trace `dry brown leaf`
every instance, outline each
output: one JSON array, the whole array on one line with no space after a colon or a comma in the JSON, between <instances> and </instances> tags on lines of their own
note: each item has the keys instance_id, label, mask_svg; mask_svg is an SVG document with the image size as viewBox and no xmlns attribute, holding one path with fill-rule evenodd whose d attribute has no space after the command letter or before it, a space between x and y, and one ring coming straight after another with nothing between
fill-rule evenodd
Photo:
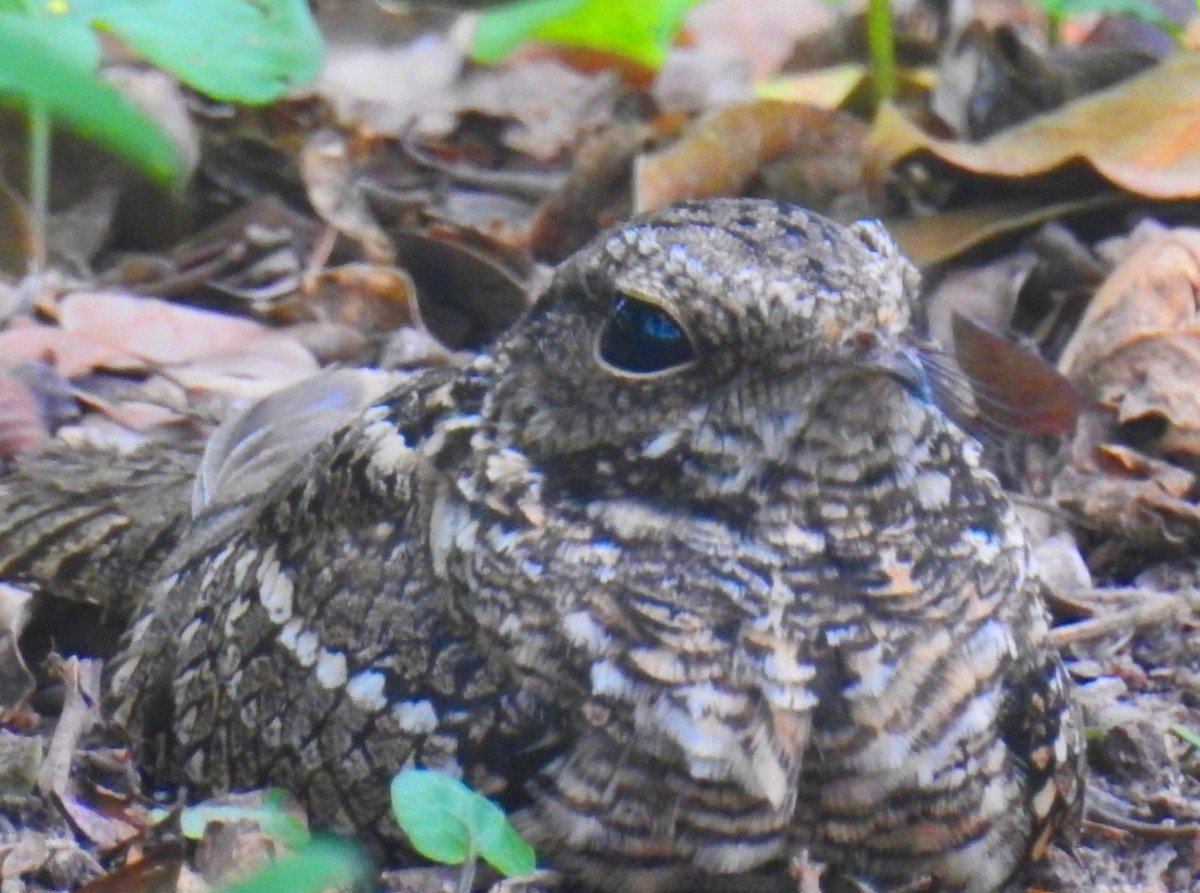
<instances>
[{"instance_id":1,"label":"dry brown leaf","mask_svg":"<svg viewBox=\"0 0 1200 893\"><path fill-rule=\"evenodd\" d=\"M21 876L41 869L51 857L51 850L44 834L28 829L22 829L17 839L6 852L0 862L0 877L7 881L16 881L19 885Z\"/></svg>"},{"instance_id":2,"label":"dry brown leaf","mask_svg":"<svg viewBox=\"0 0 1200 893\"><path fill-rule=\"evenodd\" d=\"M981 244L1056 219L1110 208L1128 200L1123 194L1116 192L1101 192L1084 198L1050 202L1040 197L1017 197L943 211L937 214L903 219L885 219L885 224L906 255L922 268L943 263Z\"/></svg>"},{"instance_id":3,"label":"dry brown leaf","mask_svg":"<svg viewBox=\"0 0 1200 893\"><path fill-rule=\"evenodd\" d=\"M0 333L0 356L5 366L14 366L24 362L45 362L66 378L72 378L100 368L126 372L145 371L148 367L144 360L112 344L96 339L85 333L72 332L22 319Z\"/></svg>"},{"instance_id":4,"label":"dry brown leaf","mask_svg":"<svg viewBox=\"0 0 1200 893\"><path fill-rule=\"evenodd\" d=\"M528 280L532 273L528 258L471 229L439 222L421 231L404 230L395 235L401 265L417 285L421 318L430 332L440 341L451 348L474 347L489 343L524 311L529 299Z\"/></svg>"},{"instance_id":5,"label":"dry brown leaf","mask_svg":"<svg viewBox=\"0 0 1200 893\"><path fill-rule=\"evenodd\" d=\"M135 432L144 433L168 425L186 423L190 417L157 404L136 400L113 402L104 400L83 392L79 392L80 403L100 412L114 422Z\"/></svg>"},{"instance_id":6,"label":"dry brown leaf","mask_svg":"<svg viewBox=\"0 0 1200 893\"><path fill-rule=\"evenodd\" d=\"M1109 89L1099 91L1008 129L976 144L931 138L904 117L895 106L881 105L866 147L865 170L869 181L879 185L888 171L906 157L922 149L963 170L982 175L1017 178L1041 175L1075 161L1085 161L1110 182L1133 193L1162 200L1200 196L1200 53L1181 51L1158 65Z\"/></svg>"},{"instance_id":7,"label":"dry brown leaf","mask_svg":"<svg viewBox=\"0 0 1200 893\"><path fill-rule=\"evenodd\" d=\"M761 99L725 107L702 117L671 147L636 159L634 171L634 208L639 211L651 210L682 200L734 194L739 191L764 162L790 152L818 155L825 153L844 155L856 149L847 145L844 133L839 127L840 116L827 110L773 99Z\"/></svg>"},{"instance_id":8,"label":"dry brown leaf","mask_svg":"<svg viewBox=\"0 0 1200 893\"><path fill-rule=\"evenodd\" d=\"M362 146L352 143L330 128L314 132L306 142L300 156L300 166L307 194L313 206L328 224L357 243L370 261L382 264L390 263L394 258L394 246L376 220L367 203L360 161L355 154Z\"/></svg>"},{"instance_id":9,"label":"dry brown leaf","mask_svg":"<svg viewBox=\"0 0 1200 893\"><path fill-rule=\"evenodd\" d=\"M1124 437L1135 436L1162 455L1195 459L1200 453L1200 230L1176 228L1141 246L1117 267L1095 295L1061 357L1058 367L1081 386L1117 426L1124 426Z\"/></svg>"},{"instance_id":10,"label":"dry brown leaf","mask_svg":"<svg viewBox=\"0 0 1200 893\"><path fill-rule=\"evenodd\" d=\"M539 204L529 227L529 241L534 257L550 263L558 263L587 242L595 233L616 223L630 214L630 180L633 160L650 145L669 135L677 136L682 126L682 115L659 115L650 123L617 123L605 128L584 142L576 152L572 169L563 184Z\"/></svg>"},{"instance_id":11,"label":"dry brown leaf","mask_svg":"<svg viewBox=\"0 0 1200 893\"><path fill-rule=\"evenodd\" d=\"M1147 330L1170 330L1195 318L1197 311L1197 295L1200 291L1200 230L1181 228L1166 231L1137 248L1114 270L1092 299L1074 334L1059 358L1059 369L1074 379L1081 379L1122 349L1126 338Z\"/></svg>"},{"instance_id":12,"label":"dry brown leaf","mask_svg":"<svg viewBox=\"0 0 1200 893\"><path fill-rule=\"evenodd\" d=\"M974 387L978 410L983 417L1004 428L1035 434L1065 435L1073 430L1080 407L1079 394L1070 382L1037 354L990 330L962 314L954 314L952 324L957 359Z\"/></svg>"},{"instance_id":13,"label":"dry brown leaf","mask_svg":"<svg viewBox=\"0 0 1200 893\"><path fill-rule=\"evenodd\" d=\"M364 365L367 361L364 352L369 346L370 340L364 333L353 327L338 323L328 322L299 323L288 327L287 334L308 350L321 366L333 364Z\"/></svg>"},{"instance_id":14,"label":"dry brown leaf","mask_svg":"<svg viewBox=\"0 0 1200 893\"><path fill-rule=\"evenodd\" d=\"M1148 457L1124 447L1109 446L1100 448L1102 471L1087 472L1068 465L1053 481L1053 495L1056 503L1085 517L1089 530L1112 535L1122 549L1173 551L1181 548L1192 553L1200 539L1200 512L1195 504L1176 494L1189 491L1195 484L1195 478L1170 463Z\"/></svg>"},{"instance_id":15,"label":"dry brown leaf","mask_svg":"<svg viewBox=\"0 0 1200 893\"><path fill-rule=\"evenodd\" d=\"M929 109L960 139L979 141L1070 101L1115 84L1155 64L1156 57L1134 46L1060 44L1047 48L1025 38L1029 31L1009 22L990 28L977 18L942 50L936 78L929 96Z\"/></svg>"},{"instance_id":16,"label":"dry brown leaf","mask_svg":"<svg viewBox=\"0 0 1200 893\"><path fill-rule=\"evenodd\" d=\"M59 806L82 835L102 851L114 849L140 835L143 829L132 823L124 821L122 817L96 808L71 790L67 790L58 797Z\"/></svg>"},{"instance_id":17,"label":"dry brown leaf","mask_svg":"<svg viewBox=\"0 0 1200 893\"><path fill-rule=\"evenodd\" d=\"M756 92L763 97L802 103L828 109L841 108L855 91L861 87L868 75L866 67L858 63L847 63L816 70L784 75L770 80L759 86Z\"/></svg>"},{"instance_id":18,"label":"dry brown leaf","mask_svg":"<svg viewBox=\"0 0 1200 893\"><path fill-rule=\"evenodd\" d=\"M247 312L261 311L274 317L271 301L281 295L291 295L299 286L303 270L318 250L318 244L329 227L292 209L276 197L264 195L188 238L172 250L169 256L133 256L109 270L103 280L109 287L162 297L194 294L209 285L227 294L245 298ZM281 252L291 258L278 259Z\"/></svg>"},{"instance_id":19,"label":"dry brown leaf","mask_svg":"<svg viewBox=\"0 0 1200 893\"><path fill-rule=\"evenodd\" d=\"M76 893L183 893L183 888L178 886L182 866L178 854L161 854L127 863L76 888ZM209 893L205 886L202 893Z\"/></svg>"},{"instance_id":20,"label":"dry brown leaf","mask_svg":"<svg viewBox=\"0 0 1200 893\"><path fill-rule=\"evenodd\" d=\"M82 660L71 656L59 665L66 692L61 714L38 775L38 789L46 796L53 798L78 830L89 840L104 851L120 845L141 833L141 828L83 799L71 769L82 737L99 719L100 679L102 662L94 659Z\"/></svg>"},{"instance_id":21,"label":"dry brown leaf","mask_svg":"<svg viewBox=\"0 0 1200 893\"><path fill-rule=\"evenodd\" d=\"M401 269L379 264L353 263L323 270L311 278L307 284L307 299L305 304L318 319L344 324L365 333L387 332L406 325L419 324L416 290L411 277Z\"/></svg>"},{"instance_id":22,"label":"dry brown leaf","mask_svg":"<svg viewBox=\"0 0 1200 893\"><path fill-rule=\"evenodd\" d=\"M618 78L611 72L587 74L546 58L521 62L512 59L506 66L479 69L470 74L459 87L456 106L437 116L422 116L417 131L423 135L443 135L449 132L462 114L473 112L512 123L502 131L505 145L529 157L545 163L556 161L575 148L586 136L613 120L615 104L623 94Z\"/></svg>"},{"instance_id":23,"label":"dry brown leaf","mask_svg":"<svg viewBox=\"0 0 1200 893\"><path fill-rule=\"evenodd\" d=\"M936 342L949 349L953 344L952 323L955 314L962 314L974 321L997 331L1009 329L1021 290L1039 260L1032 251L1022 250L981 266L959 267L946 270L925 298L925 306L929 333Z\"/></svg>"},{"instance_id":24,"label":"dry brown leaf","mask_svg":"<svg viewBox=\"0 0 1200 893\"><path fill-rule=\"evenodd\" d=\"M659 110L664 113L684 112L698 113L750 98L754 94L748 60L741 57L676 46L670 50L650 86L650 94Z\"/></svg>"},{"instance_id":25,"label":"dry brown leaf","mask_svg":"<svg viewBox=\"0 0 1200 893\"><path fill-rule=\"evenodd\" d=\"M153 436L136 432L111 420L106 416L96 413L89 413L84 415L78 423L61 428L56 434L56 439L69 447L87 449L103 449L124 452L128 452L140 448L152 439L158 439L160 433L156 432Z\"/></svg>"},{"instance_id":26,"label":"dry brown leaf","mask_svg":"<svg viewBox=\"0 0 1200 893\"><path fill-rule=\"evenodd\" d=\"M260 337L269 330L255 322L154 299L113 292L80 292L68 296L59 305L59 319L62 329L109 345L152 364L180 363L233 348Z\"/></svg>"},{"instance_id":27,"label":"dry brown leaf","mask_svg":"<svg viewBox=\"0 0 1200 893\"><path fill-rule=\"evenodd\" d=\"M1144 544L1173 545L1196 542L1200 535L1200 511L1192 500L1195 477L1188 469L1200 453L1200 230L1178 229L1164 232L1141 245L1120 263L1097 292L1061 356L1059 366L1093 402L1071 446L1070 463L1054 484L1060 502L1083 512L1091 524Z\"/></svg>"}]
</instances>

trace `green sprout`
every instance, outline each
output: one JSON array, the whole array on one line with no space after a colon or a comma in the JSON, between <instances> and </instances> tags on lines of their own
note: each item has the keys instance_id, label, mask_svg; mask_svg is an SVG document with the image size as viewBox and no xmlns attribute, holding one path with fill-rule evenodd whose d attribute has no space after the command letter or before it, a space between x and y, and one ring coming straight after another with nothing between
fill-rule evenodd
<instances>
[{"instance_id":1,"label":"green sprout","mask_svg":"<svg viewBox=\"0 0 1200 893\"><path fill-rule=\"evenodd\" d=\"M7 0L0 0L0 100L26 110L29 122L29 205L39 253L33 260L34 273L42 266L48 189L50 121L54 119L125 158L160 182L180 184L188 172L181 152L155 122L101 76L98 31L111 32L151 62L172 73L197 90L218 99L262 104L280 96L292 85L315 77L324 48L305 0Z\"/></svg>"},{"instance_id":2,"label":"green sprout","mask_svg":"<svg viewBox=\"0 0 1200 893\"><path fill-rule=\"evenodd\" d=\"M499 806L448 775L428 770L405 769L393 778L390 791L393 811L401 828L419 853L432 861L464 867L457 887L460 893L470 890L474 875L476 860L480 857L506 876L530 874L535 869L536 861L533 849L517 832Z\"/></svg>"}]
</instances>

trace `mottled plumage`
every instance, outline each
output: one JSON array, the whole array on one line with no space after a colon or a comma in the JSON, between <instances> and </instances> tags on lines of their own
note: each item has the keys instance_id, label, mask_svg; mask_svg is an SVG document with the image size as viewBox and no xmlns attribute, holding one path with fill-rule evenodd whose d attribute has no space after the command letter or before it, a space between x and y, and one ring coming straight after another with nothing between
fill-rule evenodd
<instances>
[{"instance_id":1,"label":"mottled plumage","mask_svg":"<svg viewBox=\"0 0 1200 893\"><path fill-rule=\"evenodd\" d=\"M265 492L198 519L180 540L111 680L129 722L171 741L168 757L198 789L281 782L302 795L321 818L389 837L385 779L408 763L444 768L513 805L543 859L609 891L792 887L785 867L800 857L827 863L828 888L995 893L1079 811L1081 769L1078 731L1021 526L974 444L932 401L910 322L918 277L877 224L837 225L796 208L747 199L681 205L613 228L563 264L526 316L470 367L417 372L314 450Z\"/></svg>"}]
</instances>

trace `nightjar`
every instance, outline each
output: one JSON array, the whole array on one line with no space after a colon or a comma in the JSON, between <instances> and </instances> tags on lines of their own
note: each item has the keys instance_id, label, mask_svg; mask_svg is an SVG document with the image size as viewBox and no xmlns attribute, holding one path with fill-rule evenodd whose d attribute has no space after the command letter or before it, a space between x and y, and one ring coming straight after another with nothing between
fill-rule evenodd
<instances>
[{"instance_id":1,"label":"nightjar","mask_svg":"<svg viewBox=\"0 0 1200 893\"><path fill-rule=\"evenodd\" d=\"M279 783L300 794L323 820L386 840L393 836L385 780L409 764L450 771L507 804L546 862L601 890L795 889L787 866L803 859L825 864L824 889L993 893L1012 883L1025 863L1078 821L1082 781L1080 733L1021 525L973 441L935 404L912 323L918 276L876 223L840 226L796 207L755 199L682 203L614 227L562 264L527 313L491 350L466 366L416 372L323 440L260 492L221 500L191 523L165 564L110 679L123 715L196 790Z\"/></svg>"}]
</instances>

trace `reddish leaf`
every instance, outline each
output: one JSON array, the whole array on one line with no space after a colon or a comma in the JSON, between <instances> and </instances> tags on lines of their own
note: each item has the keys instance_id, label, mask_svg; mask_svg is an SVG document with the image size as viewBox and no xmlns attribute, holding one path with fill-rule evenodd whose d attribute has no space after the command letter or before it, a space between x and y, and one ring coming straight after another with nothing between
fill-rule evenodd
<instances>
[{"instance_id":1,"label":"reddish leaf","mask_svg":"<svg viewBox=\"0 0 1200 893\"><path fill-rule=\"evenodd\" d=\"M1074 386L1041 357L956 312L952 324L957 358L975 390L979 411L987 419L1002 426L1032 434L1066 435L1073 430L1080 410L1080 397Z\"/></svg>"}]
</instances>

